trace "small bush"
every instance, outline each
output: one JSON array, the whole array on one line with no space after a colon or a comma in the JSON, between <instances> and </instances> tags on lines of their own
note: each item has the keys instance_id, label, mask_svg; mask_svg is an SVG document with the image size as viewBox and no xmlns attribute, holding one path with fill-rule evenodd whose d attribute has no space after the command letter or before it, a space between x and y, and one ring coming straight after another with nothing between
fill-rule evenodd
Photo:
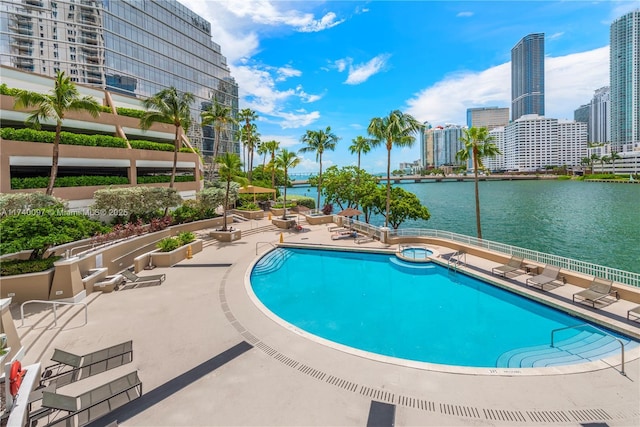
<instances>
[{"instance_id":1,"label":"small bush","mask_svg":"<svg viewBox=\"0 0 640 427\"><path fill-rule=\"evenodd\" d=\"M53 268L53 264L63 257L59 256L52 256L46 259L26 260L8 260L0 262L0 276L11 276L15 275L33 273L45 271Z\"/></svg>"},{"instance_id":2,"label":"small bush","mask_svg":"<svg viewBox=\"0 0 640 427\"><path fill-rule=\"evenodd\" d=\"M177 238L181 245L185 245L194 241L195 239L195 234L191 232L182 232L177 235Z\"/></svg>"},{"instance_id":3,"label":"small bush","mask_svg":"<svg viewBox=\"0 0 640 427\"><path fill-rule=\"evenodd\" d=\"M176 249L181 246L181 242L176 238L171 237L167 237L159 241L156 245L157 248L162 252L170 252Z\"/></svg>"},{"instance_id":4,"label":"small bush","mask_svg":"<svg viewBox=\"0 0 640 427\"><path fill-rule=\"evenodd\" d=\"M119 185L128 184L129 182L128 177L108 176L88 176L77 176L57 177L53 187L69 187L92 186L98 186ZM49 177L27 177L25 178L11 178L11 189L17 189L47 188Z\"/></svg>"},{"instance_id":5,"label":"small bush","mask_svg":"<svg viewBox=\"0 0 640 427\"><path fill-rule=\"evenodd\" d=\"M244 201L240 208L241 210L254 211L258 211L262 209L255 203L251 202L248 202Z\"/></svg>"}]
</instances>

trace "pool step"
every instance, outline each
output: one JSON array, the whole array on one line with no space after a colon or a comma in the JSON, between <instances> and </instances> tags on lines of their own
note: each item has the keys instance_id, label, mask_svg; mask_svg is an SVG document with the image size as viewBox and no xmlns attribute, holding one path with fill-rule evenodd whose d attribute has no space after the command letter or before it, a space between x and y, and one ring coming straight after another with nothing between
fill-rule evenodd
<instances>
[{"instance_id":1,"label":"pool step","mask_svg":"<svg viewBox=\"0 0 640 427\"><path fill-rule=\"evenodd\" d=\"M281 248L277 248L269 253L259 260L254 267L253 274L258 275L267 274L271 273L280 269L286 260L294 254L290 251L285 250Z\"/></svg>"},{"instance_id":2,"label":"pool step","mask_svg":"<svg viewBox=\"0 0 640 427\"><path fill-rule=\"evenodd\" d=\"M620 346L617 340L611 336L583 331L573 337L562 341L555 342L553 347L549 345L542 345L515 349L504 353L497 359L496 366L512 368L541 367L564 365L579 362L593 361L620 354ZM638 346L636 342L621 337L626 349Z\"/></svg>"},{"instance_id":3,"label":"pool step","mask_svg":"<svg viewBox=\"0 0 640 427\"><path fill-rule=\"evenodd\" d=\"M436 267L433 263L429 262L414 262L404 261L395 256L393 256L388 259L393 267L402 272L413 274L432 274L436 272Z\"/></svg>"}]
</instances>

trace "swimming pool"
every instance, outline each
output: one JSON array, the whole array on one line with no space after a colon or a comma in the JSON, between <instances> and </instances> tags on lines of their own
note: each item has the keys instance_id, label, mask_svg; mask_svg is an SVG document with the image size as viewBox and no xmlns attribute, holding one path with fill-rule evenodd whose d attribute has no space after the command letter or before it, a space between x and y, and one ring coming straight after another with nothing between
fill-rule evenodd
<instances>
[{"instance_id":1,"label":"swimming pool","mask_svg":"<svg viewBox=\"0 0 640 427\"><path fill-rule=\"evenodd\" d=\"M353 348L381 355L416 361L450 365L481 367L541 367L584 362L619 353L619 346L614 338L590 327L581 327L556 332L554 348L550 347L550 335L553 330L581 325L584 321L463 274L449 272L446 268L434 263L422 264L405 263L393 255L291 248L279 248L262 257L254 266L250 278L252 290L265 307L284 321L316 336ZM627 345L638 344L623 337Z\"/></svg>"}]
</instances>

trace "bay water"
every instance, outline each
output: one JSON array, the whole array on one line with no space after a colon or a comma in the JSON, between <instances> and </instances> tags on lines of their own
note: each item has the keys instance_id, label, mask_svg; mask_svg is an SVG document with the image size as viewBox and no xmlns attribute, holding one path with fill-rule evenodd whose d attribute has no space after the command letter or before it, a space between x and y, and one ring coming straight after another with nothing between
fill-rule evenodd
<instances>
[{"instance_id":1,"label":"bay water","mask_svg":"<svg viewBox=\"0 0 640 427\"><path fill-rule=\"evenodd\" d=\"M528 181L484 181L479 183L482 229L484 239L593 263L623 270L640 273L640 184L629 184L549 180L532 180ZM407 221L399 228L425 228L449 231L476 237L474 182L465 182L431 182L396 184L416 195L424 206L430 210L431 218L427 221ZM303 195L317 199L317 189L308 187L287 188L287 194ZM383 225L385 219L379 216L370 222L376 225Z\"/></svg>"}]
</instances>

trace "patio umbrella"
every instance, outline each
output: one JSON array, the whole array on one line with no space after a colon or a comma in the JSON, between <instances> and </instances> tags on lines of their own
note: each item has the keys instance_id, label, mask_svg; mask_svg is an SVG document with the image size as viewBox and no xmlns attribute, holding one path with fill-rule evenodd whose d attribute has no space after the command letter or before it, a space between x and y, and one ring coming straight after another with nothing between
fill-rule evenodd
<instances>
[{"instance_id":1,"label":"patio umbrella","mask_svg":"<svg viewBox=\"0 0 640 427\"><path fill-rule=\"evenodd\" d=\"M339 216L351 217L361 215L364 213L354 208L348 207L350 208L345 209L337 214Z\"/></svg>"},{"instance_id":2,"label":"patio umbrella","mask_svg":"<svg viewBox=\"0 0 640 427\"><path fill-rule=\"evenodd\" d=\"M244 187L240 187L239 192L241 194L253 194L254 196L254 204L256 201L256 194L261 193L273 193L274 195L274 199L275 201L275 196L276 190L274 189L262 187L255 186L251 185L248 185Z\"/></svg>"}]
</instances>

